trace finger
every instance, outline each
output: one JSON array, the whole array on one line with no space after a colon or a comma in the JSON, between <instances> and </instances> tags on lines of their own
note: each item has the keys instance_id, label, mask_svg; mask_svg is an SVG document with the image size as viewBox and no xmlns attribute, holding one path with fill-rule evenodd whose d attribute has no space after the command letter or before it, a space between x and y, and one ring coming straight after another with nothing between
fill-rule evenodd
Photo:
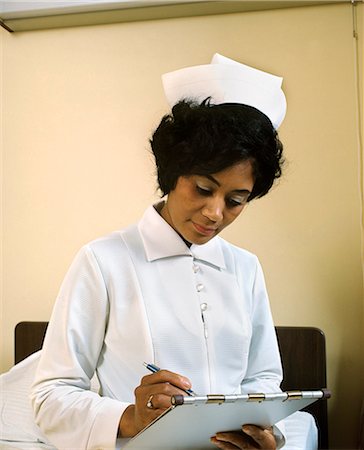
<instances>
[{"instance_id":1,"label":"finger","mask_svg":"<svg viewBox=\"0 0 364 450\"><path fill-rule=\"evenodd\" d=\"M244 449L251 449L258 448L254 441L251 437L246 435L240 431L232 431L228 432L220 432L216 433L215 437L218 441L222 442L229 443L235 447L233 448Z\"/></svg>"},{"instance_id":2,"label":"finger","mask_svg":"<svg viewBox=\"0 0 364 450\"><path fill-rule=\"evenodd\" d=\"M259 448L263 448L269 450L276 450L276 443L272 428L263 429L257 426L253 425L244 425L242 428L243 432L252 438L259 446Z\"/></svg>"},{"instance_id":3,"label":"finger","mask_svg":"<svg viewBox=\"0 0 364 450\"><path fill-rule=\"evenodd\" d=\"M163 411L171 407L171 397L172 396L159 393L155 393L148 397L148 400L151 399L150 402L152 404L152 408L148 408L150 409L154 409L154 410L158 409Z\"/></svg>"},{"instance_id":4,"label":"finger","mask_svg":"<svg viewBox=\"0 0 364 450\"><path fill-rule=\"evenodd\" d=\"M238 447L228 442L219 440L215 437L212 437L210 440L215 446L221 449L226 450L236 450L243 447Z\"/></svg>"},{"instance_id":5,"label":"finger","mask_svg":"<svg viewBox=\"0 0 364 450\"><path fill-rule=\"evenodd\" d=\"M138 432L139 431L156 419L159 416L171 405L170 396L162 396L159 394L150 394L150 390L147 396L136 396L135 406L134 411L134 422ZM163 405L167 405L164 407Z\"/></svg>"},{"instance_id":6,"label":"finger","mask_svg":"<svg viewBox=\"0 0 364 450\"><path fill-rule=\"evenodd\" d=\"M157 372L149 375L144 376L141 381L141 385L148 385L162 383L168 383L177 387L183 390L191 388L191 383L188 378L170 371L166 370L161 370Z\"/></svg>"},{"instance_id":7,"label":"finger","mask_svg":"<svg viewBox=\"0 0 364 450\"><path fill-rule=\"evenodd\" d=\"M174 395L178 395L185 394L185 392L174 386L166 382L164 383L153 384L147 385L139 385L134 391L137 404L138 403L146 404L148 398L152 395L156 396L157 394L163 395L169 398L169 407L170 405L170 398Z\"/></svg>"}]
</instances>

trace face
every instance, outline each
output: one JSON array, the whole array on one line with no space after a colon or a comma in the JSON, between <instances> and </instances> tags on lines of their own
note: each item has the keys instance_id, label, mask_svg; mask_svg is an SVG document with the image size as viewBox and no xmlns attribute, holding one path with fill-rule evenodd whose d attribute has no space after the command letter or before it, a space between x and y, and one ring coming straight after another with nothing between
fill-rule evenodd
<instances>
[{"instance_id":1,"label":"face","mask_svg":"<svg viewBox=\"0 0 364 450\"><path fill-rule=\"evenodd\" d=\"M161 212L162 217L188 242L196 244L204 244L214 237L237 218L244 208L254 185L253 169L250 161L244 161L212 175L191 175L178 177L175 189L169 193L167 200Z\"/></svg>"}]
</instances>

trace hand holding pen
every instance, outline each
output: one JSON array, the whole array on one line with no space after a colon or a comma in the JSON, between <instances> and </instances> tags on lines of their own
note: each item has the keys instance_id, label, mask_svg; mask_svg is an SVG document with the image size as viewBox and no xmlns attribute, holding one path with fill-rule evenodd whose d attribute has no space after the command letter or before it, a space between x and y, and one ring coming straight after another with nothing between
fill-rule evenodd
<instances>
[{"instance_id":1,"label":"hand holding pen","mask_svg":"<svg viewBox=\"0 0 364 450\"><path fill-rule=\"evenodd\" d=\"M191 382L185 377L179 374L164 369L160 369L153 364L144 363L144 366L152 373L143 377L135 390L135 403L128 406L122 415L119 425L119 437L132 437L148 425L171 406L171 397L185 393L187 395L196 395L191 389Z\"/></svg>"},{"instance_id":2,"label":"hand holding pen","mask_svg":"<svg viewBox=\"0 0 364 450\"><path fill-rule=\"evenodd\" d=\"M149 370L153 373L159 372L161 369L157 366L153 364L144 362L143 365ZM197 396L197 394L191 389L181 389L189 396Z\"/></svg>"}]
</instances>

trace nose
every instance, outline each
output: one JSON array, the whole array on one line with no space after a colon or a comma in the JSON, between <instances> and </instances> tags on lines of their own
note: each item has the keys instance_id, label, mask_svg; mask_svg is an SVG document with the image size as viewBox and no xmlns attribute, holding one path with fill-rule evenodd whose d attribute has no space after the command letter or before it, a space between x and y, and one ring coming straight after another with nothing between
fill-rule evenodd
<instances>
[{"instance_id":1,"label":"nose","mask_svg":"<svg viewBox=\"0 0 364 450\"><path fill-rule=\"evenodd\" d=\"M223 214L225 203L223 199L215 198L210 198L206 203L202 209L202 215L209 219L212 222L217 223L221 222L223 218Z\"/></svg>"}]
</instances>

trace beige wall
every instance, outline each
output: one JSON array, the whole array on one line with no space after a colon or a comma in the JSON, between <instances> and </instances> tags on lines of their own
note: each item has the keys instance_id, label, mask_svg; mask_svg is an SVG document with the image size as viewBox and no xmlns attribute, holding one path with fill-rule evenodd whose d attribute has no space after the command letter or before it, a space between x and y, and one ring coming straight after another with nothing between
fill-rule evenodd
<instances>
[{"instance_id":1,"label":"beige wall","mask_svg":"<svg viewBox=\"0 0 364 450\"><path fill-rule=\"evenodd\" d=\"M361 196L362 204L362 264L364 261L364 147L363 149L364 143L364 36L363 38L364 30L364 8L362 5L359 10L360 12L360 30L361 36L359 48L359 56L360 54L359 65L360 69L359 86L361 89L360 117L361 125L361 137L360 141L361 145L361 177L362 198ZM362 330L363 344L362 348L364 349L364 294L363 297L363 323ZM362 367L363 379L364 377L364 358L362 358ZM364 406L362 406L362 413L364 409ZM364 269L363 271L363 278L364 276ZM363 401L364 404L364 398Z\"/></svg>"},{"instance_id":2,"label":"beige wall","mask_svg":"<svg viewBox=\"0 0 364 450\"><path fill-rule=\"evenodd\" d=\"M343 4L261 12L7 34L1 29L3 53L3 120L3 233L4 278L2 306L2 371L11 366L13 359L13 330L17 322L24 320L48 320L59 285L77 249L88 240L135 221L155 196L154 170L148 151L148 136L166 109L159 74L187 65L206 63L217 52L283 76L289 112L279 134L285 144L287 163L284 177L270 195L251 204L244 214L225 234L228 239L258 254L265 270L275 321L281 325L307 325L321 327L327 336L328 384L334 394L329 403L332 448L354 448L360 401L364 391L363 348L363 280L361 254L361 207L359 169L360 155L357 138L356 101L351 4ZM360 25L363 30L363 17L360 13Z\"/></svg>"},{"instance_id":3,"label":"beige wall","mask_svg":"<svg viewBox=\"0 0 364 450\"><path fill-rule=\"evenodd\" d=\"M357 16L358 25L358 29L360 37L358 41L358 49L357 53L358 59L358 67L359 75L358 80L359 100L360 104L359 115L359 141L361 153L361 169L360 173L361 179L361 200L362 208L361 212L362 226L362 262L364 265L364 39L363 35L364 31L364 5L360 5ZM362 341L362 348L364 348L364 294L363 296L363 312ZM363 379L364 377L364 357L362 357L362 367ZM364 394L363 396L362 412L364 412ZM363 271L363 281L364 279L364 269Z\"/></svg>"}]
</instances>

